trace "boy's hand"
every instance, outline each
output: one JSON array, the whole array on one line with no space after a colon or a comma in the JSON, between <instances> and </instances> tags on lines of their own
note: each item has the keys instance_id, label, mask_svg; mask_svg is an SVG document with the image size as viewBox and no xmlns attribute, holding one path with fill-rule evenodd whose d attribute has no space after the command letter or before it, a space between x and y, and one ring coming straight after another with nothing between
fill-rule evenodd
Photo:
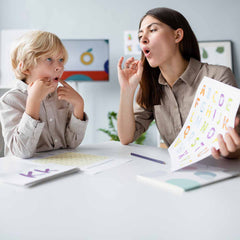
<instances>
[{"instance_id":1,"label":"boy's hand","mask_svg":"<svg viewBox=\"0 0 240 240\"><path fill-rule=\"evenodd\" d=\"M45 99L46 96L54 91L56 91L55 90L57 86L57 82L52 81L47 78L42 78L44 79L37 79L36 81L32 82L28 85L28 98L35 102L40 102Z\"/></svg>"},{"instance_id":2,"label":"boy's hand","mask_svg":"<svg viewBox=\"0 0 240 240\"><path fill-rule=\"evenodd\" d=\"M49 78L45 78L41 79L38 79L28 85L28 90L27 88L28 94L25 112L30 116L38 121L39 117L40 105L42 101L43 100L44 100L47 95L51 93L56 89L58 84L57 81L53 81L48 79Z\"/></svg>"},{"instance_id":3,"label":"boy's hand","mask_svg":"<svg viewBox=\"0 0 240 240\"><path fill-rule=\"evenodd\" d=\"M58 87L57 92L59 101L60 100L64 100L68 102L73 105L74 109L74 114L76 118L83 120L84 114L84 103L83 98L79 95L77 91L76 91L68 84L64 81L63 80L59 80L59 81L63 86Z\"/></svg>"}]
</instances>

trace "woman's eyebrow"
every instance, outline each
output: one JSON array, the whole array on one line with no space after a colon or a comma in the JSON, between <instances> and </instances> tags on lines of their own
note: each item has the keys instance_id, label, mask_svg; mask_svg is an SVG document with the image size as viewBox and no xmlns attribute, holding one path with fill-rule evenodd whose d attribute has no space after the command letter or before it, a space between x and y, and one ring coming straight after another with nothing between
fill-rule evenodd
<instances>
[{"instance_id":1,"label":"woman's eyebrow","mask_svg":"<svg viewBox=\"0 0 240 240\"><path fill-rule=\"evenodd\" d=\"M160 24L156 22L155 24L155 22L150 24L146 27L147 29L151 28L152 25L157 24L155 25L160 25ZM144 31L140 29L138 33L140 33Z\"/></svg>"}]
</instances>

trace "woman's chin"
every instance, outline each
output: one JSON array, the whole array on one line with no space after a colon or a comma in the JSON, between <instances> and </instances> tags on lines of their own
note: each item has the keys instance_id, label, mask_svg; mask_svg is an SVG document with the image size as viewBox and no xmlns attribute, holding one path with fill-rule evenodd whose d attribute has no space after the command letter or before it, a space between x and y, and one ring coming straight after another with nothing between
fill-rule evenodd
<instances>
[{"instance_id":1,"label":"woman's chin","mask_svg":"<svg viewBox=\"0 0 240 240\"><path fill-rule=\"evenodd\" d=\"M156 62L152 61L149 59L148 62L151 68L155 68L159 66Z\"/></svg>"}]
</instances>

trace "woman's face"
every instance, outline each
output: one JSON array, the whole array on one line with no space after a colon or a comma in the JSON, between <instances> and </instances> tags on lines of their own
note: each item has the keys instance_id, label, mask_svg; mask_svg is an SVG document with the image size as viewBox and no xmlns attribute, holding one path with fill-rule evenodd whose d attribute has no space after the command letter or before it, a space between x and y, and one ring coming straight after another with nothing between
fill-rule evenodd
<instances>
[{"instance_id":1,"label":"woman's face","mask_svg":"<svg viewBox=\"0 0 240 240\"><path fill-rule=\"evenodd\" d=\"M142 50L151 67L160 67L172 60L176 53L179 49L176 39L177 38L177 34L175 30L151 16L146 16L143 20L140 27L139 32L139 38L141 50Z\"/></svg>"}]
</instances>

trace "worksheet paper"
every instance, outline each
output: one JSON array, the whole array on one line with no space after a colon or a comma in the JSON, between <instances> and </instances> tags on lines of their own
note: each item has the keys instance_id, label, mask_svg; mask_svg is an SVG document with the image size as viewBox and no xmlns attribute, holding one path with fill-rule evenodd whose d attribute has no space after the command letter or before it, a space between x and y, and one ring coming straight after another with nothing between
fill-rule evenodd
<instances>
[{"instance_id":1,"label":"worksheet paper","mask_svg":"<svg viewBox=\"0 0 240 240\"><path fill-rule=\"evenodd\" d=\"M0 181L6 183L24 187L29 187L39 183L53 179L62 176L79 171L79 168L71 166L64 166L56 164L43 164L35 163L29 160L18 159L14 157L7 157L1 158L0 165Z\"/></svg>"},{"instance_id":2,"label":"worksheet paper","mask_svg":"<svg viewBox=\"0 0 240 240\"><path fill-rule=\"evenodd\" d=\"M228 85L207 77L204 77L198 88L192 105L184 126L168 150L171 158L171 170L174 171L182 168L199 161L205 158L211 154L211 148L214 147L219 150L217 136L220 132L224 137L228 127L234 127L235 118L240 102L240 89Z\"/></svg>"},{"instance_id":3,"label":"worksheet paper","mask_svg":"<svg viewBox=\"0 0 240 240\"><path fill-rule=\"evenodd\" d=\"M76 152L72 152L66 151L68 152L64 152L57 154L53 152L51 152L37 155L39 156L31 161L36 162L42 164L56 164L68 166L73 166L78 167L83 171L88 174L95 174L106 170L120 165L126 162L130 161L130 159L112 158L105 156Z\"/></svg>"}]
</instances>

